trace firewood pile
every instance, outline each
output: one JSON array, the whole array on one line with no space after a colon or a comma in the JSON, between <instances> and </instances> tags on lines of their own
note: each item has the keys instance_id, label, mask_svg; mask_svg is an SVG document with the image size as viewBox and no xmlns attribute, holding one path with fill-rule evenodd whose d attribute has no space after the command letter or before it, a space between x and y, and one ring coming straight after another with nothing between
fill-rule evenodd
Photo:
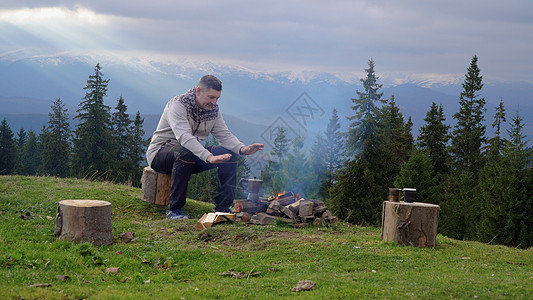
<instances>
[{"instance_id":1,"label":"firewood pile","mask_svg":"<svg viewBox=\"0 0 533 300\"><path fill-rule=\"evenodd\" d=\"M337 218L328 210L324 202L319 200L305 199L300 197L300 195L290 192L281 194L274 198L265 199L261 199L254 201L244 199L242 200L235 200L235 211L237 219L246 222L253 224L267 225L274 224L277 219L287 223L291 224L295 227L303 227L309 224L327 224L336 222Z\"/></svg>"}]
</instances>

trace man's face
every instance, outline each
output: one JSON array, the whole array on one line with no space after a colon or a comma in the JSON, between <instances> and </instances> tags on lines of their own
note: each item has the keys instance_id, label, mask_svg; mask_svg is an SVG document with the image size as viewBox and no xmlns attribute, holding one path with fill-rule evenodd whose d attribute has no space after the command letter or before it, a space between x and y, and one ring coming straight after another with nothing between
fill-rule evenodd
<instances>
[{"instance_id":1,"label":"man's face","mask_svg":"<svg viewBox=\"0 0 533 300\"><path fill-rule=\"evenodd\" d=\"M211 110L213 106L217 104L217 100L219 99L221 95L221 91L218 91L214 89L203 89L199 87L197 87L196 92L196 102L198 106L206 110Z\"/></svg>"}]
</instances>

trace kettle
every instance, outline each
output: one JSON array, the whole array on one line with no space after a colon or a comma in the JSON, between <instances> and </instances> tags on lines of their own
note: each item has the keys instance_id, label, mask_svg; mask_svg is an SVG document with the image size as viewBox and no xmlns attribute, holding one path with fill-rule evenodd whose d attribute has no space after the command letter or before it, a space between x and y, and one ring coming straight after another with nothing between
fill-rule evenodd
<instances>
[{"instance_id":1,"label":"kettle","mask_svg":"<svg viewBox=\"0 0 533 300\"><path fill-rule=\"evenodd\" d=\"M248 195L247 200L256 202L259 201L259 192L262 186L263 181L259 179L253 178L255 179L241 179L239 183L239 184L243 189L248 191Z\"/></svg>"}]
</instances>

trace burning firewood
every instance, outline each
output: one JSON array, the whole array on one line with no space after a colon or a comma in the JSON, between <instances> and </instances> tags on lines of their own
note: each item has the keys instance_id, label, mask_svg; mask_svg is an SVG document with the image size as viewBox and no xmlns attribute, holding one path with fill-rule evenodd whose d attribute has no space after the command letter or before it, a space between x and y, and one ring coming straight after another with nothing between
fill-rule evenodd
<instances>
[{"instance_id":1,"label":"burning firewood","mask_svg":"<svg viewBox=\"0 0 533 300\"><path fill-rule=\"evenodd\" d=\"M334 223L337 219L327 208L324 202L319 200L307 199L302 198L299 193L289 192L283 192L276 195L273 194L267 201L269 201L268 207L263 210L259 211L255 203L246 204L251 201L236 200L237 219L239 217L242 221L265 225L273 224L276 219L280 219L293 224L308 224L312 223L323 224Z\"/></svg>"}]
</instances>

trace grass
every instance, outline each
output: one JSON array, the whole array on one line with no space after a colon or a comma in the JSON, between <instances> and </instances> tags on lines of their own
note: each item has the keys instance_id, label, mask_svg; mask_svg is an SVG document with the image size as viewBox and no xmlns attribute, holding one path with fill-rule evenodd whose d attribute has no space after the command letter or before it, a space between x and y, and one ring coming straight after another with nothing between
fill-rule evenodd
<instances>
[{"instance_id":1,"label":"grass","mask_svg":"<svg viewBox=\"0 0 533 300\"><path fill-rule=\"evenodd\" d=\"M435 248L407 247L381 241L379 228L359 227L341 223L328 227L318 226L296 229L280 225L264 226L248 225L241 223L221 224L204 231L195 231L196 219L181 221L168 221L164 219L164 209L142 202L140 189L109 183L47 177L0 176L0 298L11 299L137 299L141 298L168 299L263 299L282 298L350 299L401 298L428 299L432 298L529 299L533 298L533 249L524 250L451 239L438 235ZM65 241L56 241L54 237L55 215L58 201L67 199L96 199L112 202L114 244L107 246L94 246L88 243L77 244ZM211 204L189 200L184 210L195 218L213 209ZM315 290L300 292L290 291L300 280L311 280L317 283ZM121 240L118 234L133 231L138 239L128 243ZM245 272L245 276L239 279L220 274L232 270ZM119 267L119 273L105 272L109 267ZM56 275L67 275L68 280L59 280ZM48 284L48 287L35 287L34 284Z\"/></svg>"}]
</instances>

